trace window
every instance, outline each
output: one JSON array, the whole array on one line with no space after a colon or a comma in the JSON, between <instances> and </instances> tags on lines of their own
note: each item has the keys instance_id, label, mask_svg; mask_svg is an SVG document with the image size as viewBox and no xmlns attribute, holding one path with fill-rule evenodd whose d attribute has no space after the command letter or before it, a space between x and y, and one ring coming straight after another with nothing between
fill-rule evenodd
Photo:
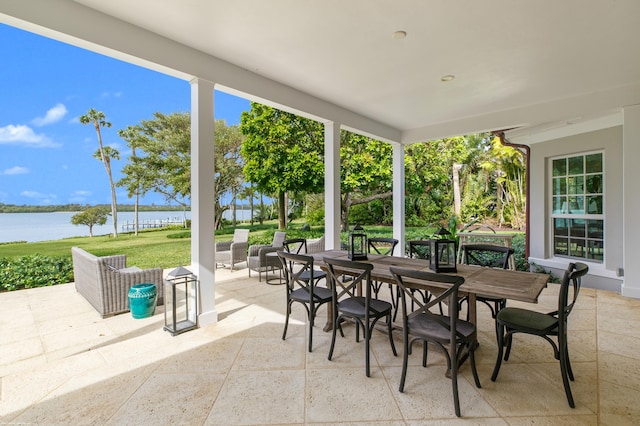
<instances>
[{"instance_id":1,"label":"window","mask_svg":"<svg viewBox=\"0 0 640 426\"><path fill-rule=\"evenodd\" d=\"M552 159L552 213L551 217L553 234L553 254L558 256L585 259L602 263L604 258L604 189L603 152Z\"/></svg>"}]
</instances>

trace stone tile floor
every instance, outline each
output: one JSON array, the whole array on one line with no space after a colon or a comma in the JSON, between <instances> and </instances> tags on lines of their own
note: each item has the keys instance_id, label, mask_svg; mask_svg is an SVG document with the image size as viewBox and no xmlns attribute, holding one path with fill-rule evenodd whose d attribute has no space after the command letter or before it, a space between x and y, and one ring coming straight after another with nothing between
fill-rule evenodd
<instances>
[{"instance_id":1,"label":"stone tile floor","mask_svg":"<svg viewBox=\"0 0 640 426\"><path fill-rule=\"evenodd\" d=\"M576 378L572 385L577 408L571 409L566 402L559 371L550 346L540 338L517 336L510 361L503 363L497 382L489 381L496 355L494 328L488 309L479 305L480 346L476 355L482 389L475 388L468 365L463 366L459 380L462 418L455 418L450 382L444 375L444 359L435 351L431 351L427 369L421 367L421 351L417 349L411 357L405 393L398 392L402 356L393 357L385 333L375 333L372 344L372 377L364 375L364 344L355 342L353 327L345 326L346 338L338 338L333 360L326 360L331 336L322 331L326 311L322 308L314 332L314 352L306 352L307 329L304 309L296 304L286 341L281 340L284 316L284 286L262 284L255 278L248 278L246 269L233 271L217 269L216 297L219 323L173 337L163 330L163 307L159 307L152 318L134 320L129 313L102 319L76 291L72 284L0 294L0 424L99 425L367 424L388 425L454 424L519 425L611 425L640 424L640 300L626 299L612 292L583 289L571 319L570 352ZM536 308L547 311L555 309L557 284L545 289ZM396 336L396 346L401 353L401 336Z\"/></svg>"}]
</instances>

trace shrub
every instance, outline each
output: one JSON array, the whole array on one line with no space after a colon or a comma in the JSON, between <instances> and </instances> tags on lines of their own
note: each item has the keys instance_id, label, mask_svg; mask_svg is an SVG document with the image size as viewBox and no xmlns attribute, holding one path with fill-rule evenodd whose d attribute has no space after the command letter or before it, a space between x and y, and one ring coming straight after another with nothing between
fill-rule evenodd
<instances>
[{"instance_id":1,"label":"shrub","mask_svg":"<svg viewBox=\"0 0 640 426\"><path fill-rule=\"evenodd\" d=\"M21 289L41 287L72 282L74 278L72 260L70 256L51 257L38 254L31 255L13 258L0 258L0 290L5 291L11 291Z\"/></svg>"}]
</instances>

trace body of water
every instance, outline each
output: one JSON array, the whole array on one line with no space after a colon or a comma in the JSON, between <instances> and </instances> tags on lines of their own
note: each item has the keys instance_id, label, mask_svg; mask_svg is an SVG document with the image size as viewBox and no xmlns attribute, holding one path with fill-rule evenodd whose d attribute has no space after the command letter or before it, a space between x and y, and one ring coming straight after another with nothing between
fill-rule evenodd
<instances>
[{"instance_id":1,"label":"body of water","mask_svg":"<svg viewBox=\"0 0 640 426\"><path fill-rule=\"evenodd\" d=\"M26 241L30 242L54 240L78 236L89 236L89 226L71 224L71 218L76 212L55 212L53 213L0 213L0 242ZM158 211L148 212L139 212L139 219L140 225L145 221L164 221L169 220L181 221L185 216L182 211ZM118 212L118 232L133 231L133 226L122 228L127 223L134 224L134 212ZM93 236L113 234L113 223L109 215L106 225L99 226L95 225L93 229ZM237 220L250 220L250 210L237 210L236 215ZM231 210L226 210L223 215L226 219L231 220ZM186 219L190 219L190 212L186 211Z\"/></svg>"},{"instance_id":2,"label":"body of water","mask_svg":"<svg viewBox=\"0 0 640 426\"><path fill-rule=\"evenodd\" d=\"M55 212L53 213L0 213L0 242L24 241L31 242L53 240L78 236L89 236L89 226L71 224L71 218L76 212ZM185 217L182 211L155 211L153 212L139 212L139 222L147 221L176 220L180 221ZM93 236L110 234L114 231L112 219L109 215L106 225L93 227ZM118 212L118 232L122 232L122 225L126 222L134 223L134 212ZM190 220L190 212L186 211L186 218ZM132 231L133 227L128 229Z\"/></svg>"}]
</instances>

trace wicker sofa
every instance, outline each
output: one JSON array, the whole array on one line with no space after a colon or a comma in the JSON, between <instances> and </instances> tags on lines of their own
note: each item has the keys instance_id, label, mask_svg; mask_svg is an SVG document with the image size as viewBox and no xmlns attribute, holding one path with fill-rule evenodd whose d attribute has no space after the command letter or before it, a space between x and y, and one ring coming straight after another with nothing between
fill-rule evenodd
<instances>
[{"instance_id":1,"label":"wicker sofa","mask_svg":"<svg viewBox=\"0 0 640 426\"><path fill-rule=\"evenodd\" d=\"M142 269L135 267L126 268L126 255L121 255L98 257L78 247L71 248L74 272L74 280L76 289L98 312L103 318L117 314L129 311L129 305L128 294L131 287L136 284L149 283L155 284L158 292L158 305L162 305L164 292L163 281L163 272L162 268Z\"/></svg>"}]
</instances>

